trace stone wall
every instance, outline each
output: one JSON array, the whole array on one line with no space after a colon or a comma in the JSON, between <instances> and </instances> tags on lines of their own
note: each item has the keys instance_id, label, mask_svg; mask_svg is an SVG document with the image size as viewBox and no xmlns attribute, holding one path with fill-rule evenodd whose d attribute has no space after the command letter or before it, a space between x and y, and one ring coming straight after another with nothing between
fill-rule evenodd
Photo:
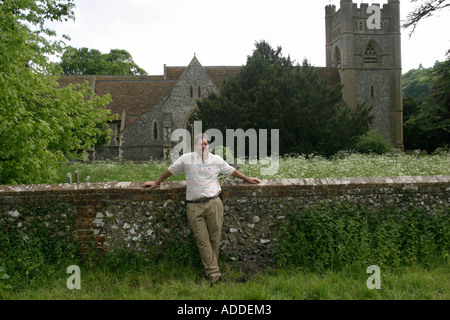
<instances>
[{"instance_id":1,"label":"stone wall","mask_svg":"<svg viewBox=\"0 0 450 320\"><path fill-rule=\"evenodd\" d=\"M222 196L225 212L224 236L221 245L222 252L232 260L245 261L268 261L272 260L271 245L276 239L276 225L288 212L304 210L319 202L350 201L365 208L379 208L389 204L397 205L400 212L404 204L412 202L417 206L422 207L432 214L438 210L448 209L450 205L450 176L389 177L367 178L343 178L263 180L260 185L250 185L240 180L222 180ZM71 208L69 214L75 217L76 225L69 228L74 231L83 251L92 248L108 251L117 246L146 253L154 247L163 245L164 238L182 242L187 239L192 239L192 235L187 224L185 212L185 181L173 182L168 181L161 184L159 188L153 190L143 189L140 182L85 183L75 184L0 186L0 226L7 229L19 215L34 215L23 211L24 204L53 201ZM46 218L47 223L62 223L58 216L62 213L55 209L54 219Z\"/></svg>"}]
</instances>

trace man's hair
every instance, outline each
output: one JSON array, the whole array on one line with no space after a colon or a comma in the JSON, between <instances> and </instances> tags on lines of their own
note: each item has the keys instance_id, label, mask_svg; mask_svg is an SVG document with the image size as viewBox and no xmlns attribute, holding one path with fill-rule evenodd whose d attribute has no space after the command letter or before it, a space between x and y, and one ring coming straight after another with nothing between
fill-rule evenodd
<instances>
[{"instance_id":1,"label":"man's hair","mask_svg":"<svg viewBox=\"0 0 450 320\"><path fill-rule=\"evenodd\" d=\"M196 145L199 139L203 139L201 140L206 139L208 141L208 145L210 141L209 142L209 137L204 133L201 133L197 134L194 138L194 145Z\"/></svg>"}]
</instances>

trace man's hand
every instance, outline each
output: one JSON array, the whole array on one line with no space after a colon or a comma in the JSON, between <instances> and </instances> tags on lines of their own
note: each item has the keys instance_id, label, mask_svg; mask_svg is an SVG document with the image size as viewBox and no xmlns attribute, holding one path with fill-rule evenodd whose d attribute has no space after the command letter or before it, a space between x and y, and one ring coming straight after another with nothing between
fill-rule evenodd
<instances>
[{"instance_id":1,"label":"man's hand","mask_svg":"<svg viewBox=\"0 0 450 320\"><path fill-rule=\"evenodd\" d=\"M239 178L252 184L257 184L263 182L260 179L252 177L248 177L246 176L236 169L233 173L232 176Z\"/></svg>"},{"instance_id":2,"label":"man's hand","mask_svg":"<svg viewBox=\"0 0 450 320\"><path fill-rule=\"evenodd\" d=\"M144 183L143 183L141 187L152 189L156 187L159 184L155 181L148 181Z\"/></svg>"},{"instance_id":3,"label":"man's hand","mask_svg":"<svg viewBox=\"0 0 450 320\"><path fill-rule=\"evenodd\" d=\"M172 174L167 168L156 181L148 181L142 184L141 187L152 189L156 187L158 185L163 181L170 177Z\"/></svg>"},{"instance_id":4,"label":"man's hand","mask_svg":"<svg viewBox=\"0 0 450 320\"><path fill-rule=\"evenodd\" d=\"M263 182L259 179L254 177L248 177L246 181L252 184L257 184Z\"/></svg>"}]
</instances>

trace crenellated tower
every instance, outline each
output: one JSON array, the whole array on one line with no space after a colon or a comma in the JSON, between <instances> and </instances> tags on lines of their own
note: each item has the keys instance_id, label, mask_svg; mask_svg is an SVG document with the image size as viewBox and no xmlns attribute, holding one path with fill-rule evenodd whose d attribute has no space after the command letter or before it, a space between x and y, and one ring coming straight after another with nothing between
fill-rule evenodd
<instances>
[{"instance_id":1,"label":"crenellated tower","mask_svg":"<svg viewBox=\"0 0 450 320\"><path fill-rule=\"evenodd\" d=\"M326 42L326 66L338 68L343 88L343 98L350 106L355 107L359 103L365 102L374 106L373 111L375 115L374 129L378 132L389 138L396 148L403 149L403 130L402 93L401 80L402 76L401 61L400 5L399 0L388 0L388 4L373 4L379 8L370 8L369 4L363 3L359 6L351 0L341 0L339 10L333 5L325 6Z\"/></svg>"}]
</instances>

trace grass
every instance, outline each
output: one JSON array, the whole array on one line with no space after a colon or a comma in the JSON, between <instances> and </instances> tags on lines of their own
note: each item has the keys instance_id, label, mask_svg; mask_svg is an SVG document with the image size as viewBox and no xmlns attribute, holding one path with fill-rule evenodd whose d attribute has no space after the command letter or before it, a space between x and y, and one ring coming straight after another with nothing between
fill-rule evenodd
<instances>
[{"instance_id":1,"label":"grass","mask_svg":"<svg viewBox=\"0 0 450 320\"><path fill-rule=\"evenodd\" d=\"M16 300L161 300L362 300L448 300L450 296L450 266L437 266L429 269L417 265L392 268L381 268L381 289L368 289L366 283L369 276L365 266L348 266L339 271L328 270L321 273L295 268L271 269L252 274L244 274L232 266L225 267L226 275L212 287L198 269L193 267L166 268L161 264L127 271L123 266L117 271L95 267L81 270L81 290L69 290L66 286L67 275L62 272L44 281L28 286L23 290L7 292L2 298Z\"/></svg>"},{"instance_id":2,"label":"grass","mask_svg":"<svg viewBox=\"0 0 450 320\"><path fill-rule=\"evenodd\" d=\"M418 158L410 155L389 154L383 155L367 155L351 153L341 153L330 159L318 156L306 156L283 157L279 159L279 168L276 174L269 176L261 176L261 168L269 165L243 163L239 169L246 175L259 177L265 179L296 178L324 178L357 177L436 175L450 174L450 157L448 153L422 156ZM87 163L81 162L61 164L58 170L58 183L67 182L67 173L71 172L74 176L75 169L79 171L81 182L85 181L87 176L91 176L91 182L128 181L142 181L155 180L171 163L167 161L151 161L143 163L123 162L101 162ZM167 181L184 180L184 173L176 177L170 177Z\"/></svg>"}]
</instances>

